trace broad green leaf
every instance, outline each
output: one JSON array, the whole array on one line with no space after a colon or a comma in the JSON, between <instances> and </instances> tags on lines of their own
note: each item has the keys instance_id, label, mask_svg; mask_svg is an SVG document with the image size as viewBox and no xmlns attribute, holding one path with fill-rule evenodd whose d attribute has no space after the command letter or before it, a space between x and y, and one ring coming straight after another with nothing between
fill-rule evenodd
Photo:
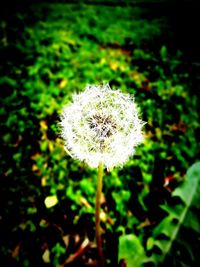
<instances>
[{"instance_id":1,"label":"broad green leaf","mask_svg":"<svg viewBox=\"0 0 200 267\"><path fill-rule=\"evenodd\" d=\"M187 207L192 205L192 204L194 200L197 201L196 197L200 198L200 197L199 193L197 197L197 195L200 191L200 162L199 162L197 163L196 163L188 170L187 175L185 179L185 182L178 188L174 191L173 196L177 196L181 198L185 203Z\"/></svg>"},{"instance_id":2,"label":"broad green leaf","mask_svg":"<svg viewBox=\"0 0 200 267\"><path fill-rule=\"evenodd\" d=\"M144 249L138 237L133 234L128 234L130 235L124 235L119 238L119 248L118 261L123 260L125 260L126 264L127 267L140 267L145 260L146 256L145 255Z\"/></svg>"},{"instance_id":3,"label":"broad green leaf","mask_svg":"<svg viewBox=\"0 0 200 267\"><path fill-rule=\"evenodd\" d=\"M168 214L153 231L154 245L158 247L161 251L161 255L153 253L152 259L157 262L163 262L167 256L173 252L173 254L175 253L172 249L174 243L178 242L180 246L187 247L191 258L193 261L193 253L190 248L191 244L187 243L188 242L185 237L182 233L184 231L181 231L182 227L186 227L191 230L200 233L200 221L197 212L199 207L200 197L199 190L200 192L200 162L193 164L187 173L184 181L182 185L175 190L172 195L173 197L177 197L181 199L181 203L177 205L166 206L162 206L163 210L165 210Z\"/></svg>"}]
</instances>

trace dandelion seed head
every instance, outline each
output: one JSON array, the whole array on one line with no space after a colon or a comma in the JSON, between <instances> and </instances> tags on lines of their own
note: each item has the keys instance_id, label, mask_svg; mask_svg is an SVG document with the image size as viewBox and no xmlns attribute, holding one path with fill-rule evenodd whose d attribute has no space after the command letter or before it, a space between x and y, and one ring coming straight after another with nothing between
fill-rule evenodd
<instances>
[{"instance_id":1,"label":"dandelion seed head","mask_svg":"<svg viewBox=\"0 0 200 267\"><path fill-rule=\"evenodd\" d=\"M122 166L135 151L135 147L143 141L143 136L142 129L144 122L138 117L138 109L133 97L131 95L122 93L120 90L112 90L108 84L100 86L90 85L87 86L85 91L74 95L72 103L64 107L61 117L61 135L64 140L66 150L75 158L79 160L84 161L91 167L98 167L100 161L105 165L104 166L110 169L116 166Z\"/></svg>"}]
</instances>

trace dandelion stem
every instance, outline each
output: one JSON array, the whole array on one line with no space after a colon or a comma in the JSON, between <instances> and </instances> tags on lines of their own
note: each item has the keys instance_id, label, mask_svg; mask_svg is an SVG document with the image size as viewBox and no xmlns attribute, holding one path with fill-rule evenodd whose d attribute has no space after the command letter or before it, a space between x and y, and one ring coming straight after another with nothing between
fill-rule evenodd
<instances>
[{"instance_id":1,"label":"dandelion stem","mask_svg":"<svg viewBox=\"0 0 200 267\"><path fill-rule=\"evenodd\" d=\"M102 190L103 171L103 164L104 163L100 162L98 168L98 174L97 185L96 202L95 220L96 227L95 231L96 237L96 241L98 253L99 259L99 267L105 267L105 259L103 254L102 245L101 235L100 220L100 209L101 201L100 203Z\"/></svg>"}]
</instances>

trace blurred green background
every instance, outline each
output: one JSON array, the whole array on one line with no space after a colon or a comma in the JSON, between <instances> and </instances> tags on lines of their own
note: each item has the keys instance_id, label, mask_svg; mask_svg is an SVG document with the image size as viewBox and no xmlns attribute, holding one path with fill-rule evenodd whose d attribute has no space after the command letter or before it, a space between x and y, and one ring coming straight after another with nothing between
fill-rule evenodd
<instances>
[{"instance_id":1,"label":"blurred green background","mask_svg":"<svg viewBox=\"0 0 200 267\"><path fill-rule=\"evenodd\" d=\"M147 122L145 129L145 141L122 169L116 168L111 172L105 172L102 202L102 231L104 250L108 267L123 266L125 260L127 267L152 266L190 267L198 266L200 243L200 168L198 163L191 168L189 167L200 159L200 126L199 119L200 105L198 97L200 61L198 35L198 6L192 1L117 1L84 0L80 1L55 1L30 3L25 5L19 2L13 4L9 3L1 10L0 31L0 52L1 56L0 77L0 113L1 123L0 162L1 177L0 252L0 265L5 267L24 266L70 266L97 266L97 253L94 240L94 209L97 171L71 158L64 150L62 141L59 136L58 122L63 106L70 101L73 93L83 91L87 84L101 84L107 81L113 89L121 88L123 92L134 94L142 115L142 119Z\"/></svg>"}]
</instances>

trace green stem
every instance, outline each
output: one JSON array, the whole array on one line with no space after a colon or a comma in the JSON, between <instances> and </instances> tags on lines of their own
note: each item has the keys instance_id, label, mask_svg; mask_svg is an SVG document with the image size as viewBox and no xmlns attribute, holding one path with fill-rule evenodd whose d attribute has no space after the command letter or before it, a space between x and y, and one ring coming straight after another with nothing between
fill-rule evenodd
<instances>
[{"instance_id":1,"label":"green stem","mask_svg":"<svg viewBox=\"0 0 200 267\"><path fill-rule=\"evenodd\" d=\"M105 267L105 261L102 248L101 234L100 221L100 217L101 197L102 189L103 171L103 164L104 163L100 162L98 168L98 174L97 185L96 202L95 220L96 227L95 231L96 237L96 241L99 258L100 263L99 266L101 267Z\"/></svg>"}]
</instances>

